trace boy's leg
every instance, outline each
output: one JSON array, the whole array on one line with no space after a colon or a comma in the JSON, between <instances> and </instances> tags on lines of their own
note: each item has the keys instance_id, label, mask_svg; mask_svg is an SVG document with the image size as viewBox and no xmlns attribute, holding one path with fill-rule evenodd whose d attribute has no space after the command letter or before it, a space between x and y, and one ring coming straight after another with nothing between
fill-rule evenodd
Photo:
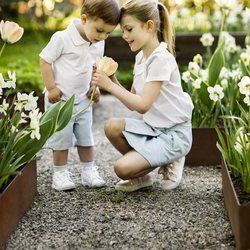
<instances>
[{"instance_id":1,"label":"boy's leg","mask_svg":"<svg viewBox=\"0 0 250 250\"><path fill-rule=\"evenodd\" d=\"M54 163L52 181L52 188L53 188L60 191L65 190L74 189L75 187L75 185L71 177L71 174L69 170L67 165L68 155L68 150L54 150L53 153L53 161Z\"/></svg>"},{"instance_id":2,"label":"boy's leg","mask_svg":"<svg viewBox=\"0 0 250 250\"><path fill-rule=\"evenodd\" d=\"M105 182L99 174L98 171L98 167L95 165L94 160L94 150L93 146L85 147L81 146L77 146L79 156L81 163L81 171L80 169L81 175L81 181L82 185L92 187L101 187L105 185Z\"/></svg>"}]
</instances>

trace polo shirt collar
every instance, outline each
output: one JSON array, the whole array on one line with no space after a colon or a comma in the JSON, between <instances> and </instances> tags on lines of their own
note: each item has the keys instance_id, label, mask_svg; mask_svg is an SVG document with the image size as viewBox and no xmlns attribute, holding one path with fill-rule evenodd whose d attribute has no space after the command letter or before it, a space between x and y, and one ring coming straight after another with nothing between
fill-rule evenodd
<instances>
[{"instance_id":1,"label":"polo shirt collar","mask_svg":"<svg viewBox=\"0 0 250 250\"><path fill-rule=\"evenodd\" d=\"M78 46L81 45L86 44L90 45L91 44L87 41L83 39L83 38L78 31L76 27L76 25L79 21L80 23L80 19L73 19L70 23L68 27L67 26L67 31L68 31L71 38L74 44L74 45Z\"/></svg>"}]
</instances>

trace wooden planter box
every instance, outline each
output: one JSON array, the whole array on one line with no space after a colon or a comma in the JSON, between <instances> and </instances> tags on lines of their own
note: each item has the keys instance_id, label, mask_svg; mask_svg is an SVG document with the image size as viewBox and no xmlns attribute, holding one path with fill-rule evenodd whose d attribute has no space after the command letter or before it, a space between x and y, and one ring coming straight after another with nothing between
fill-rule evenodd
<instances>
[{"instance_id":1,"label":"wooden planter box","mask_svg":"<svg viewBox=\"0 0 250 250\"><path fill-rule=\"evenodd\" d=\"M220 165L221 163L221 155L216 145L218 138L216 131L214 128L194 128L192 129L193 137L193 143L190 151L186 157L186 161L185 164L189 166L210 166Z\"/></svg>"},{"instance_id":2,"label":"wooden planter box","mask_svg":"<svg viewBox=\"0 0 250 250\"><path fill-rule=\"evenodd\" d=\"M240 204L230 176L230 174L224 159L222 159L222 185L224 200L225 205L231 225L233 233L235 238L236 246L238 250L245 250L250 249L250 203L246 204Z\"/></svg>"},{"instance_id":3,"label":"wooden planter box","mask_svg":"<svg viewBox=\"0 0 250 250\"><path fill-rule=\"evenodd\" d=\"M15 230L16 226L25 213L31 205L37 192L37 178L36 161L32 161L32 162L24 166L22 170L20 175L16 176L2 193L0 193L0 249L4 249L7 241L12 232Z\"/></svg>"},{"instance_id":4,"label":"wooden planter box","mask_svg":"<svg viewBox=\"0 0 250 250\"><path fill-rule=\"evenodd\" d=\"M176 36L175 42L176 60L179 65L187 65L191 61L196 54L202 54L206 52L206 48L202 44L200 41L202 34L200 33L177 33ZM121 36L109 36L105 43L105 55L111 57L119 63L119 69L123 69L130 68L133 66L135 60L135 56L137 52L131 52L131 51L128 45ZM237 45L243 46L245 41L246 33L239 33L235 32L231 34L235 37ZM218 35L213 35L215 36L215 40L213 44L212 51L216 47L218 39Z\"/></svg>"}]
</instances>

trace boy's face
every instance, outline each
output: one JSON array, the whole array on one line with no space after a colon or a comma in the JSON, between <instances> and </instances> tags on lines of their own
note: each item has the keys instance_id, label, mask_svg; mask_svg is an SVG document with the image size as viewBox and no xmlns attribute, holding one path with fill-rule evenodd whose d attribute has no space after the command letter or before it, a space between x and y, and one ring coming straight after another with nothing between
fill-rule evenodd
<instances>
[{"instance_id":1,"label":"boy's face","mask_svg":"<svg viewBox=\"0 0 250 250\"><path fill-rule=\"evenodd\" d=\"M96 43L102 40L108 39L107 38L111 32L115 29L116 25L114 25L106 24L102 19L98 18L90 18L86 15L84 13L81 17L84 33L83 35L84 39L92 43Z\"/></svg>"}]
</instances>

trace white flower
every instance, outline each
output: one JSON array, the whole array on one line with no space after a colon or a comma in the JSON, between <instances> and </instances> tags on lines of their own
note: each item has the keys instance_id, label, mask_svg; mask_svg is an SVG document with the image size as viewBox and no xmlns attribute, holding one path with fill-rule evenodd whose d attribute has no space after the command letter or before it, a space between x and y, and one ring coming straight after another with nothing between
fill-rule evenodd
<instances>
[{"instance_id":1,"label":"white flower","mask_svg":"<svg viewBox=\"0 0 250 250\"><path fill-rule=\"evenodd\" d=\"M250 54L246 53L247 52L243 52L240 54L240 58L244 64L244 65L248 66L250 62Z\"/></svg>"},{"instance_id":2,"label":"white flower","mask_svg":"<svg viewBox=\"0 0 250 250\"><path fill-rule=\"evenodd\" d=\"M198 54L194 56L193 61L200 65L202 65L202 60L203 62L202 56L199 54Z\"/></svg>"},{"instance_id":3,"label":"white flower","mask_svg":"<svg viewBox=\"0 0 250 250\"><path fill-rule=\"evenodd\" d=\"M234 147L236 151L240 154L242 154L242 149L244 148L249 149L250 145L250 133L244 133L242 130L239 134L239 136L237 136Z\"/></svg>"},{"instance_id":4,"label":"white flower","mask_svg":"<svg viewBox=\"0 0 250 250\"><path fill-rule=\"evenodd\" d=\"M208 69L201 69L199 73L200 77L202 80L203 81L207 81L208 79Z\"/></svg>"},{"instance_id":5,"label":"white flower","mask_svg":"<svg viewBox=\"0 0 250 250\"><path fill-rule=\"evenodd\" d=\"M1 113L5 115L8 114L6 112L9 106L8 102L7 104L6 102L5 98L0 106L0 113Z\"/></svg>"},{"instance_id":6,"label":"white flower","mask_svg":"<svg viewBox=\"0 0 250 250\"><path fill-rule=\"evenodd\" d=\"M219 85L214 85L216 86L212 87L211 86L207 88L207 89L209 93L209 98L215 102L224 97L223 88Z\"/></svg>"},{"instance_id":7,"label":"white flower","mask_svg":"<svg viewBox=\"0 0 250 250\"><path fill-rule=\"evenodd\" d=\"M220 83L221 83L222 86L225 90L228 86L228 81L225 77L224 79L222 79Z\"/></svg>"},{"instance_id":8,"label":"white flower","mask_svg":"<svg viewBox=\"0 0 250 250\"><path fill-rule=\"evenodd\" d=\"M247 106L250 106L250 96L248 95L247 94L243 100L245 104L246 102Z\"/></svg>"},{"instance_id":9,"label":"white flower","mask_svg":"<svg viewBox=\"0 0 250 250\"><path fill-rule=\"evenodd\" d=\"M246 76L244 76L238 84L238 85L240 89L240 93L248 96L250 95L250 77Z\"/></svg>"},{"instance_id":10,"label":"white flower","mask_svg":"<svg viewBox=\"0 0 250 250\"><path fill-rule=\"evenodd\" d=\"M184 73L183 71L182 77L183 81L187 83L190 81L191 77L190 72L189 71L185 71Z\"/></svg>"},{"instance_id":11,"label":"white flower","mask_svg":"<svg viewBox=\"0 0 250 250\"><path fill-rule=\"evenodd\" d=\"M212 46L213 42L214 42L214 38L212 34L210 33L204 33L200 39L201 42L204 47L208 47Z\"/></svg>"},{"instance_id":12,"label":"white flower","mask_svg":"<svg viewBox=\"0 0 250 250\"><path fill-rule=\"evenodd\" d=\"M33 140L35 138L39 140L41 136L40 133L40 124L39 122L42 115L41 111L39 114L39 109L35 109L35 110L30 111L29 116L31 120L30 122L31 134L32 135L30 135Z\"/></svg>"},{"instance_id":13,"label":"white flower","mask_svg":"<svg viewBox=\"0 0 250 250\"><path fill-rule=\"evenodd\" d=\"M229 78L230 76L230 72L226 67L222 67L222 69L221 69L219 77L222 79L225 78Z\"/></svg>"},{"instance_id":14,"label":"white flower","mask_svg":"<svg viewBox=\"0 0 250 250\"><path fill-rule=\"evenodd\" d=\"M195 62L189 62L188 69L192 74L197 75L198 75L200 69L199 65Z\"/></svg>"},{"instance_id":15,"label":"white flower","mask_svg":"<svg viewBox=\"0 0 250 250\"><path fill-rule=\"evenodd\" d=\"M230 10L236 8L238 4L237 1L238 0L215 0L215 1L221 8L230 9Z\"/></svg>"},{"instance_id":16,"label":"white flower","mask_svg":"<svg viewBox=\"0 0 250 250\"><path fill-rule=\"evenodd\" d=\"M196 89L200 89L202 81L200 78L196 79L192 84L192 86Z\"/></svg>"},{"instance_id":17,"label":"white flower","mask_svg":"<svg viewBox=\"0 0 250 250\"><path fill-rule=\"evenodd\" d=\"M26 111L33 110L37 108L37 103L38 97L35 97L33 96L34 92L32 92L28 95L27 102L24 106L24 108Z\"/></svg>"},{"instance_id":18,"label":"white flower","mask_svg":"<svg viewBox=\"0 0 250 250\"><path fill-rule=\"evenodd\" d=\"M101 58L97 57L96 62L96 66L98 70L102 70L107 76L109 76L113 75L116 71L118 67L117 61L116 63L112 58L104 56L105 57Z\"/></svg>"}]
</instances>

